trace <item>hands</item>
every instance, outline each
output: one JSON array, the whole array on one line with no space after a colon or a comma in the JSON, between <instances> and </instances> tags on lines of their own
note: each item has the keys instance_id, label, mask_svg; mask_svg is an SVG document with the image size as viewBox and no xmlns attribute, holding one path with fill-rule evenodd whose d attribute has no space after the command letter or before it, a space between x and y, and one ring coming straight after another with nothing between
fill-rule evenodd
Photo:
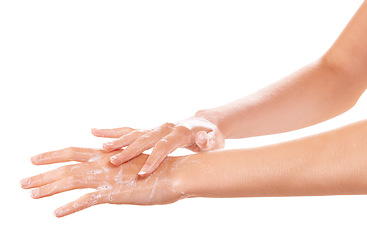
<instances>
[{"instance_id":1,"label":"hands","mask_svg":"<svg viewBox=\"0 0 367 240\"><path fill-rule=\"evenodd\" d=\"M92 129L92 134L98 137L119 138L103 145L103 150L110 152L125 147L127 148L118 154L112 153L110 160L115 165L119 165L130 160L144 151L153 147L152 153L147 159L138 174L142 176L148 175L155 171L167 156L169 154L178 148L183 147L196 152L219 149L224 148L224 137L215 124L203 118L197 116L175 123L166 123L154 129L134 129L126 127L113 129Z\"/></svg>"},{"instance_id":2,"label":"hands","mask_svg":"<svg viewBox=\"0 0 367 240\"><path fill-rule=\"evenodd\" d=\"M140 205L163 204L175 202L181 198L180 192L175 190L173 185L172 172L175 168L171 166L172 161L167 161L153 174L145 178L137 176L137 173L148 156L143 154L127 163L120 166L117 166L110 163L110 157L116 152L108 153L102 150L98 150L85 148L68 148L42 154L36 156L31 159L34 164L38 165L62 162L77 161L82 162L77 164L64 166L54 170L31 177L23 179L21 182L22 188L27 189L36 188L31 191L31 196L36 199L75 189L90 188L98 189L97 191L87 194L75 201L69 203L55 210L54 214L58 217L62 217L95 205L104 203L119 204L135 204Z\"/></svg>"},{"instance_id":3,"label":"hands","mask_svg":"<svg viewBox=\"0 0 367 240\"><path fill-rule=\"evenodd\" d=\"M154 129L140 130L125 127L114 129L92 129L92 133L96 136L100 137L119 138L112 142L104 144L104 150L100 150L85 148L69 148L45 153L32 157L32 164L39 165L75 161L81 163L66 166L22 180L20 185L25 189L32 189L31 196L36 199L75 189L92 188L98 190L82 197L55 210L55 215L59 218L95 205L104 203L119 204L132 204L143 205L172 203L184 197L185 193L180 190L180 183L177 172L182 166L178 158L184 161L185 157L165 157L179 147L184 147L197 152L222 148L224 144L224 137L215 125L206 119L198 117L194 117L176 123L167 123ZM154 147L151 156L140 153ZM127 149L121 150L122 146Z\"/></svg>"}]
</instances>

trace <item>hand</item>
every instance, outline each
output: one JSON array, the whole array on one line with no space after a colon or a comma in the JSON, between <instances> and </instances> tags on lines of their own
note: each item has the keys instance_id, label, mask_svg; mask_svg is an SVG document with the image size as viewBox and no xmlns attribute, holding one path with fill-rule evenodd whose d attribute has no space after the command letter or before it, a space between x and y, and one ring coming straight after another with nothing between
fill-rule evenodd
<instances>
[{"instance_id":1,"label":"hand","mask_svg":"<svg viewBox=\"0 0 367 240\"><path fill-rule=\"evenodd\" d=\"M203 118L197 117L193 117L183 121L175 123L166 123L154 129L138 130L126 127L113 129L92 129L92 134L98 137L119 138L103 145L103 150L110 152L125 147L127 148L120 153L111 155L111 163L118 165L128 161L134 157L151 148L154 147L151 154L138 174L142 176L148 175L155 171L167 156L169 154L181 146L196 152L219 149L223 148L225 139L217 127L213 123Z\"/></svg>"},{"instance_id":2,"label":"hand","mask_svg":"<svg viewBox=\"0 0 367 240\"><path fill-rule=\"evenodd\" d=\"M137 176L137 173L148 156L143 154L124 165L117 166L110 163L110 156L116 153L108 153L102 150L98 150L85 148L67 148L60 150L46 153L35 156L31 159L34 164L38 165L62 162L75 161L82 162L77 164L63 166L54 170L31 177L23 179L21 183L22 188L27 189L36 188L31 191L31 196L36 199L75 189L90 188L98 189L97 190L59 208L54 212L57 217L62 217L95 205L104 203L119 204L132 204L141 205L164 204L175 202L181 198L179 191L175 191L171 177L174 167L169 166L173 161L167 161L153 174L145 178Z\"/></svg>"}]
</instances>

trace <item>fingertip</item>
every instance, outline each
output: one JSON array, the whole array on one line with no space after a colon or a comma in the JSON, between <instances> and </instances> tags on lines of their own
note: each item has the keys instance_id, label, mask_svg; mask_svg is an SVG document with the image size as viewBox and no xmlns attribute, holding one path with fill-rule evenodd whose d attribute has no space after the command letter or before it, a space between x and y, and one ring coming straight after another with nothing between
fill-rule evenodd
<instances>
[{"instance_id":1,"label":"fingertip","mask_svg":"<svg viewBox=\"0 0 367 240\"><path fill-rule=\"evenodd\" d=\"M145 177L151 174L153 170L150 165L144 165L138 173L139 176L144 177Z\"/></svg>"},{"instance_id":2,"label":"fingertip","mask_svg":"<svg viewBox=\"0 0 367 240\"><path fill-rule=\"evenodd\" d=\"M43 165L41 163L37 162L31 160L31 163L34 165Z\"/></svg>"},{"instance_id":3,"label":"fingertip","mask_svg":"<svg viewBox=\"0 0 367 240\"><path fill-rule=\"evenodd\" d=\"M30 196L34 199L38 199L40 195L40 189L32 189L34 190L30 191Z\"/></svg>"},{"instance_id":4,"label":"fingertip","mask_svg":"<svg viewBox=\"0 0 367 240\"><path fill-rule=\"evenodd\" d=\"M97 134L95 133L99 131L95 128L91 128L91 132L93 135Z\"/></svg>"},{"instance_id":5,"label":"fingertip","mask_svg":"<svg viewBox=\"0 0 367 240\"><path fill-rule=\"evenodd\" d=\"M105 137L105 131L102 129L95 128L91 128L91 132L94 136L99 137Z\"/></svg>"},{"instance_id":6,"label":"fingertip","mask_svg":"<svg viewBox=\"0 0 367 240\"><path fill-rule=\"evenodd\" d=\"M110 162L114 165L119 166L117 165L121 165L122 161L115 155L115 156L110 157Z\"/></svg>"},{"instance_id":7,"label":"fingertip","mask_svg":"<svg viewBox=\"0 0 367 240\"><path fill-rule=\"evenodd\" d=\"M104 143L102 146L103 150L108 151L106 152L110 152L114 150L113 143L111 142L107 142L109 143Z\"/></svg>"},{"instance_id":8,"label":"fingertip","mask_svg":"<svg viewBox=\"0 0 367 240\"><path fill-rule=\"evenodd\" d=\"M208 137L207 133L202 131L203 132L199 132L196 136L196 137L195 141L198 146L202 149L206 149L208 146Z\"/></svg>"},{"instance_id":9,"label":"fingertip","mask_svg":"<svg viewBox=\"0 0 367 240\"><path fill-rule=\"evenodd\" d=\"M53 216L58 217L59 219L58 214L57 216L55 211L57 210L54 210L53 212Z\"/></svg>"},{"instance_id":10,"label":"fingertip","mask_svg":"<svg viewBox=\"0 0 367 240\"><path fill-rule=\"evenodd\" d=\"M213 131L207 134L208 139L207 142L207 149L205 150L214 150L220 148L219 145L218 139L215 132Z\"/></svg>"},{"instance_id":11,"label":"fingertip","mask_svg":"<svg viewBox=\"0 0 367 240\"><path fill-rule=\"evenodd\" d=\"M146 177L148 174L144 171L139 171L138 175L141 177Z\"/></svg>"},{"instance_id":12,"label":"fingertip","mask_svg":"<svg viewBox=\"0 0 367 240\"><path fill-rule=\"evenodd\" d=\"M63 210L60 208L59 208L55 210L54 211L53 213L55 217L59 218L63 216L62 213L63 215Z\"/></svg>"},{"instance_id":13,"label":"fingertip","mask_svg":"<svg viewBox=\"0 0 367 240\"><path fill-rule=\"evenodd\" d=\"M22 179L20 182L20 184L21 188L26 189L27 189L31 182L31 179L29 178L24 178L26 179Z\"/></svg>"},{"instance_id":14,"label":"fingertip","mask_svg":"<svg viewBox=\"0 0 367 240\"><path fill-rule=\"evenodd\" d=\"M40 163L41 157L41 155L38 155L31 157L31 159L30 159L32 164L37 165L41 164Z\"/></svg>"},{"instance_id":15,"label":"fingertip","mask_svg":"<svg viewBox=\"0 0 367 240\"><path fill-rule=\"evenodd\" d=\"M208 138L208 136L206 132L201 132L199 133L198 134L198 140L200 141L204 144L207 142Z\"/></svg>"}]
</instances>

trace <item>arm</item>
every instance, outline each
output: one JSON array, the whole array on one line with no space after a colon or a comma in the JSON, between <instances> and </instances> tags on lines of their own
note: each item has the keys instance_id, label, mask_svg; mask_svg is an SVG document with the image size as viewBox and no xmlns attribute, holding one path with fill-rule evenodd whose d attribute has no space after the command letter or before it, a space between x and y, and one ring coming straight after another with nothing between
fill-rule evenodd
<instances>
[{"instance_id":1,"label":"arm","mask_svg":"<svg viewBox=\"0 0 367 240\"><path fill-rule=\"evenodd\" d=\"M209 120L217 125L226 138L240 138L285 132L302 128L330 119L350 109L356 102L367 86L367 1L364 1L360 8L332 46L321 58L279 81L251 95L237 101L212 109L199 111L197 115Z\"/></svg>"},{"instance_id":2,"label":"arm","mask_svg":"<svg viewBox=\"0 0 367 240\"><path fill-rule=\"evenodd\" d=\"M139 173L143 176L151 174L161 164L167 155L179 147L184 147L197 152L223 148L225 138L240 138L279 133L303 128L332 118L350 109L357 101L366 88L367 84L367 3L366 0L333 45L321 58L279 81L253 94L231 103L216 108L198 111L193 117L176 123L168 123L153 129L144 130L127 128L109 129L93 129L92 133L99 137L119 138L103 146L106 151L112 151L126 146L125 151L110 158L111 162L116 165L126 162L148 149L153 148L152 153Z\"/></svg>"},{"instance_id":3,"label":"arm","mask_svg":"<svg viewBox=\"0 0 367 240\"><path fill-rule=\"evenodd\" d=\"M177 173L177 185L181 192L186 196L215 197L240 197L318 195L328 195L367 194L367 121L363 121L339 129L313 136L279 144L250 149L242 149L202 153L188 156L184 164L191 168L180 167Z\"/></svg>"},{"instance_id":4,"label":"arm","mask_svg":"<svg viewBox=\"0 0 367 240\"><path fill-rule=\"evenodd\" d=\"M33 198L39 198L78 188L94 188L98 190L88 194L75 201L58 208L55 212L56 216L61 217L97 204L107 203L118 204L138 204L143 205L171 203L183 198L192 197L239 197L272 196L324 195L347 194L367 194L367 120L332 131L306 138L274 145L251 149L243 149L211 152L179 157L171 157L166 161L152 174L147 177L139 177L137 174L142 164L146 161L147 155L140 155L128 163L118 166L111 164L109 160L111 154L100 150L72 148L41 154L32 158L33 164L45 164L70 161L80 161L80 164L68 165L21 181L22 187L26 189L35 188L31 193Z\"/></svg>"}]
</instances>

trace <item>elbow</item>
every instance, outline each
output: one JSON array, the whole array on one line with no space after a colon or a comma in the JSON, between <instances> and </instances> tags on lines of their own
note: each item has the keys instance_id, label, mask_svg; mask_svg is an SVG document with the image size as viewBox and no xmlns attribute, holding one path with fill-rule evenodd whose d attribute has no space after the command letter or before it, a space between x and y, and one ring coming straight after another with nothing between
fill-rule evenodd
<instances>
[{"instance_id":1,"label":"elbow","mask_svg":"<svg viewBox=\"0 0 367 240\"><path fill-rule=\"evenodd\" d=\"M341 56L338 57L333 54L327 53L319 59L320 63L332 76L332 80L334 87L334 98L338 99L342 99L344 107L344 112L355 106L361 96L366 89L367 85L367 67L363 70L356 65L357 64L352 64L347 60Z\"/></svg>"},{"instance_id":2,"label":"elbow","mask_svg":"<svg viewBox=\"0 0 367 240\"><path fill-rule=\"evenodd\" d=\"M332 115L336 116L341 114L345 112L354 107L365 90L367 85L367 73L363 73L362 71L357 71L356 68L343 60L330 54L326 54L318 60L319 65L326 72L328 77L324 79L329 82L324 86L328 86L329 89L325 95L325 101L329 103L328 106L334 106L328 109L330 110L324 110L333 112Z\"/></svg>"},{"instance_id":3,"label":"elbow","mask_svg":"<svg viewBox=\"0 0 367 240\"><path fill-rule=\"evenodd\" d=\"M344 106L344 109L339 113L341 114L348 111L349 110L354 107L357 103L359 99L359 97L362 95L353 94L355 95L350 96L349 101L346 102Z\"/></svg>"},{"instance_id":4,"label":"elbow","mask_svg":"<svg viewBox=\"0 0 367 240\"><path fill-rule=\"evenodd\" d=\"M357 99L358 99L360 95L364 92L367 87L367 67L364 62L360 61L356 59L350 59L346 54L340 53L332 49L328 50L319 60L320 64L325 68L332 72L335 76L335 77L341 81L345 81L349 85L353 87L358 88L360 93Z\"/></svg>"}]
</instances>

